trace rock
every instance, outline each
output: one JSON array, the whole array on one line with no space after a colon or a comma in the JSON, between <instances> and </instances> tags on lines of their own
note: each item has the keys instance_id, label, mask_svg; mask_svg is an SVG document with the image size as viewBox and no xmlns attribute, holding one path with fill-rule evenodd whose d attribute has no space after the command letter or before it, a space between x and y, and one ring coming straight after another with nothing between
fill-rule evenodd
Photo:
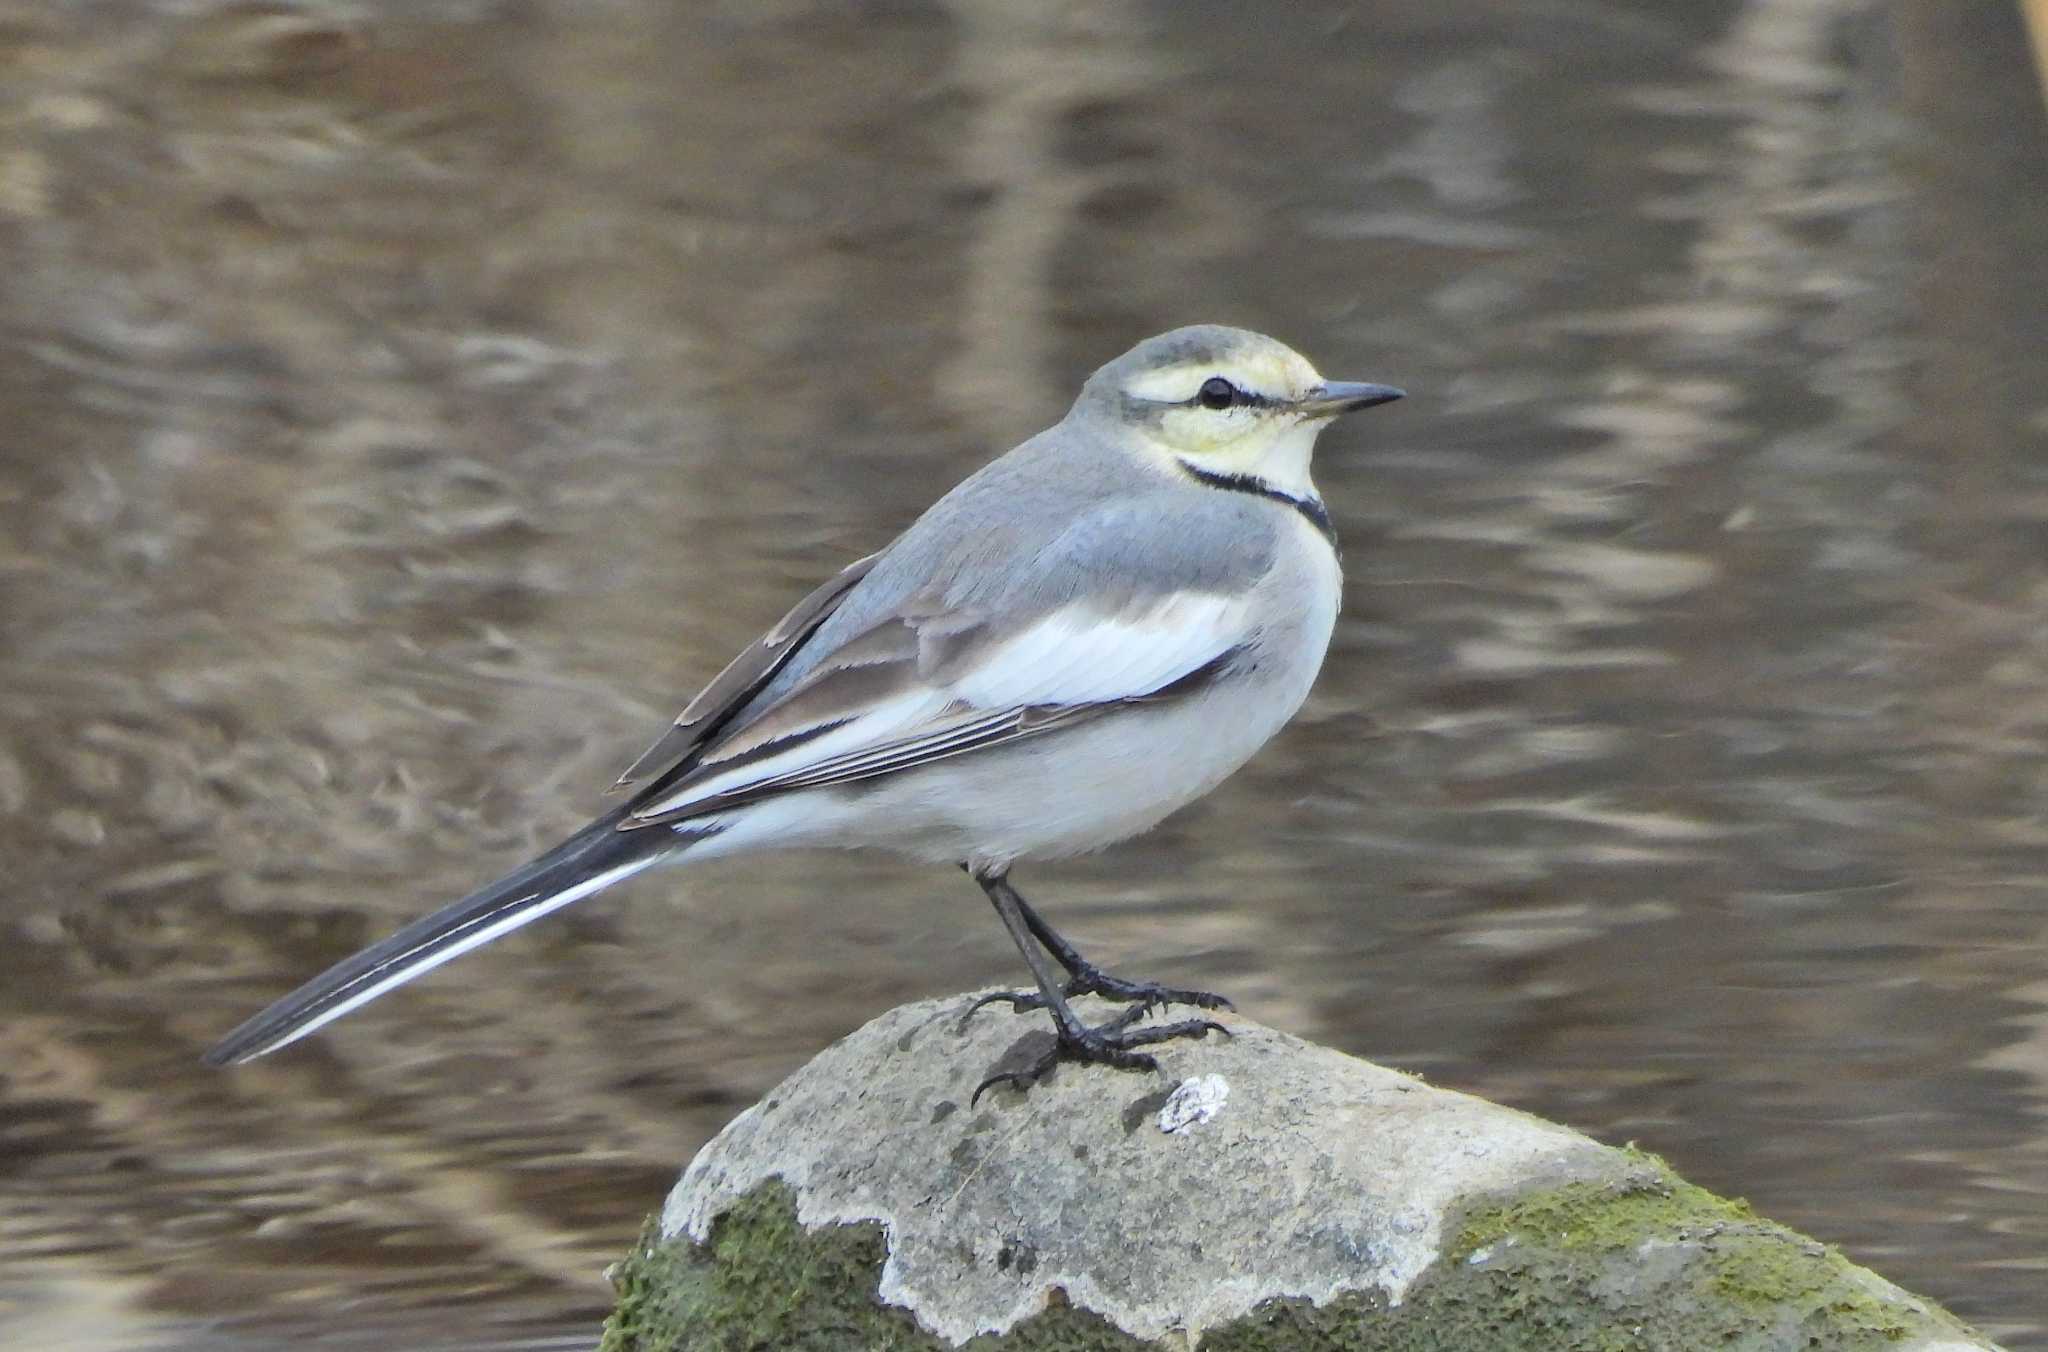
<instances>
[{"instance_id":1,"label":"rock","mask_svg":"<svg viewBox=\"0 0 2048 1352\"><path fill-rule=\"evenodd\" d=\"M1955 1352L1992 1346L1957 1320L1814 1242L1677 1178L1660 1160L1224 1015L1234 1037L1164 1044L1158 1076L1065 1064L1031 1090L993 1089L971 1104L974 1086L1009 1058L1031 1056L1050 1035L1043 1016L988 1008L963 1022L968 997L896 1008L829 1048L729 1125L691 1163L635 1252L613 1272L622 1299L605 1332L605 1352L650 1349L1010 1349L1557 1349L1862 1348Z\"/></svg>"}]
</instances>

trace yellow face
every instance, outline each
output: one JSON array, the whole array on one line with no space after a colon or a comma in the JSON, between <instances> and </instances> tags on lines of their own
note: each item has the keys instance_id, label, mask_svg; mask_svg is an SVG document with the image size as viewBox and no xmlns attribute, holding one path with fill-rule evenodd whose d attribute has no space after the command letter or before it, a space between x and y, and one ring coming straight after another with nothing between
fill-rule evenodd
<instances>
[{"instance_id":1,"label":"yellow face","mask_svg":"<svg viewBox=\"0 0 2048 1352\"><path fill-rule=\"evenodd\" d=\"M1195 360L1179 360L1135 370L1122 379L1121 390L1134 427L1147 448L1205 472L1256 477L1288 493L1304 497L1314 493L1309 471L1314 439L1333 414L1311 414L1300 407L1324 382L1308 360L1276 341L1261 339L1231 344L1227 349Z\"/></svg>"}]
</instances>

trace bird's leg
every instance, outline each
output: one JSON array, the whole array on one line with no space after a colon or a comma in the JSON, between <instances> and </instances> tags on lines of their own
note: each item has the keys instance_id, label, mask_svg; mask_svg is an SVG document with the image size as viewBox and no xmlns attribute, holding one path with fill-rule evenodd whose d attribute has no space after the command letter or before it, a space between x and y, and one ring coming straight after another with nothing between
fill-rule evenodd
<instances>
[{"instance_id":1,"label":"bird's leg","mask_svg":"<svg viewBox=\"0 0 2048 1352\"><path fill-rule=\"evenodd\" d=\"M1212 1009L1235 1009L1229 998L1212 992L1168 987L1155 982L1126 980L1106 972L1092 964L1012 889L1029 929L1050 954L1068 971L1070 978L1063 990L1064 995L1091 994L1116 1002L1138 1002L1145 1008L1172 1004L1183 1004Z\"/></svg>"},{"instance_id":2,"label":"bird's leg","mask_svg":"<svg viewBox=\"0 0 2048 1352\"><path fill-rule=\"evenodd\" d=\"M1105 1064L1125 1069L1156 1070L1157 1062L1151 1055L1132 1049L1146 1044L1228 1030L1211 1020L1193 1019L1147 1028L1132 1028L1150 1006L1141 1002L1103 1025L1086 1026L1069 1006L1056 975L1037 946L1044 939L1027 917L1029 910L1001 872L971 874L988 896L1031 971L1039 991L1033 1007L1044 1007L1051 1013L1057 1037L1053 1047L1026 1069L993 1074L976 1088L974 1098L993 1084L1009 1083L1028 1087L1062 1059Z\"/></svg>"},{"instance_id":3,"label":"bird's leg","mask_svg":"<svg viewBox=\"0 0 2048 1352\"><path fill-rule=\"evenodd\" d=\"M1169 987L1149 981L1132 981L1107 973L1087 960L1067 939L1051 927L1012 886L1008 889L1030 933L1070 975L1061 992L1067 997L1089 993L1117 1003L1138 1003L1140 1015L1152 1008L1180 1004L1212 1009L1235 1009L1229 998L1212 992ZM1019 1011L1047 1007L1043 996L1034 992L996 992L978 999L969 1014L989 1003L1006 1002Z\"/></svg>"}]
</instances>

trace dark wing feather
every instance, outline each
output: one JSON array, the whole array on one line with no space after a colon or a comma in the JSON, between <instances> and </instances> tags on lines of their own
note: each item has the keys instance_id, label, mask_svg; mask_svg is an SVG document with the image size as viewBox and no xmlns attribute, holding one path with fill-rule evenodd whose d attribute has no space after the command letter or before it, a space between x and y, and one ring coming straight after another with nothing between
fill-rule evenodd
<instances>
[{"instance_id":1,"label":"dark wing feather","mask_svg":"<svg viewBox=\"0 0 2048 1352\"><path fill-rule=\"evenodd\" d=\"M825 621L881 557L879 552L857 560L797 603L783 618L733 659L680 713L672 726L624 772L612 788L616 790L668 774L703 747L734 715L776 675L813 632Z\"/></svg>"},{"instance_id":2,"label":"dark wing feather","mask_svg":"<svg viewBox=\"0 0 2048 1352\"><path fill-rule=\"evenodd\" d=\"M1106 712L1108 705L1010 709L994 712L964 707L923 734L823 759L800 769L755 780L735 789L705 797L673 811L629 818L620 823L621 829L664 824L731 808L794 790L854 782L920 766L1038 734ZM691 779L686 777L671 789L687 788Z\"/></svg>"}]
</instances>

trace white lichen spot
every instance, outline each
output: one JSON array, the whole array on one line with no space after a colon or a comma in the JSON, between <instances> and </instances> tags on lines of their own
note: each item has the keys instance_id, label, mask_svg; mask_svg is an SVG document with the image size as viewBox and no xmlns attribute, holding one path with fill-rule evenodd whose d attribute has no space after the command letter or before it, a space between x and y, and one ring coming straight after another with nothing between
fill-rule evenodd
<instances>
[{"instance_id":1,"label":"white lichen spot","mask_svg":"<svg viewBox=\"0 0 2048 1352\"><path fill-rule=\"evenodd\" d=\"M1177 1087L1159 1113L1158 1124L1161 1131L1169 1134L1210 1121L1221 1111L1229 1095L1229 1085L1221 1075L1210 1074L1187 1079Z\"/></svg>"}]
</instances>

